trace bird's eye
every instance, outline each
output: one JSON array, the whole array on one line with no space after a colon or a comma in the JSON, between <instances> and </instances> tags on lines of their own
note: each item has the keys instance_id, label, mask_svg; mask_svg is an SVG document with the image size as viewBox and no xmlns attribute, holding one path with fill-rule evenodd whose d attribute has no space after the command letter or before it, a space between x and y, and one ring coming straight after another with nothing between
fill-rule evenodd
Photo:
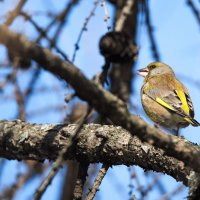
<instances>
[{"instance_id":1,"label":"bird's eye","mask_svg":"<svg viewBox=\"0 0 200 200\"><path fill-rule=\"evenodd\" d=\"M152 65L151 64L150 69L152 69L156 68L156 65Z\"/></svg>"}]
</instances>

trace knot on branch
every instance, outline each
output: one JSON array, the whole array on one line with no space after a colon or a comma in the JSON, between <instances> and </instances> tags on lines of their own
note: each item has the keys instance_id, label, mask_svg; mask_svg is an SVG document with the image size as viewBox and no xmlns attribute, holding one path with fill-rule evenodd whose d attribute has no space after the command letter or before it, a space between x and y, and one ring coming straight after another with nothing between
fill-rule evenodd
<instances>
[{"instance_id":1,"label":"knot on branch","mask_svg":"<svg viewBox=\"0 0 200 200\"><path fill-rule=\"evenodd\" d=\"M20 68L25 70L30 68L31 64L31 60L27 58L20 55L21 54L17 52L12 50L13 49L8 49L7 52L7 56L8 58L14 66L20 67Z\"/></svg>"},{"instance_id":2,"label":"knot on branch","mask_svg":"<svg viewBox=\"0 0 200 200\"><path fill-rule=\"evenodd\" d=\"M119 63L123 63L130 62L134 60L138 53L138 51L137 47L133 42L132 40L126 33L122 32L110 32L108 33L102 37L99 44L100 52L105 58L107 60L110 62Z\"/></svg>"}]
</instances>

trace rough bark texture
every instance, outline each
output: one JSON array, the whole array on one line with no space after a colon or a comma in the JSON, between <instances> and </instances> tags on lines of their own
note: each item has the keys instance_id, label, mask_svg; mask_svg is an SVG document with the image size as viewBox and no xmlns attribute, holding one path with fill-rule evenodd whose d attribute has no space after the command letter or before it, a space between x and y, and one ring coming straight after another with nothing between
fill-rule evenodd
<instances>
[{"instance_id":1,"label":"rough bark texture","mask_svg":"<svg viewBox=\"0 0 200 200\"><path fill-rule=\"evenodd\" d=\"M128 132L120 127L109 126L107 125L89 124L84 126L84 127L79 134L77 141L70 147L66 154L66 159L75 159L81 162L96 163L101 162L110 165L138 165L147 170L151 170L168 174L175 178L177 181L181 181L186 185L188 184L188 180L187 176L192 172L189 168L184 166L184 163L166 155L163 150L153 147L147 143L142 143L138 138L133 136ZM0 121L0 156L9 159L15 159L22 160L31 159L41 161L46 159L51 160L55 160L57 157L60 150L69 142L71 134L74 132L77 126L74 124L69 125L33 124L26 123L19 120L13 121Z\"/></svg>"},{"instance_id":2,"label":"rough bark texture","mask_svg":"<svg viewBox=\"0 0 200 200\"><path fill-rule=\"evenodd\" d=\"M199 200L200 198L200 174L198 173L192 172L188 178L188 182L189 190L188 200Z\"/></svg>"},{"instance_id":3,"label":"rough bark texture","mask_svg":"<svg viewBox=\"0 0 200 200\"><path fill-rule=\"evenodd\" d=\"M136 135L143 141L147 141L147 142L163 149L167 155L172 156L183 161L187 165L194 169L196 172L200 172L200 150L199 146L198 146L174 136L165 134L158 129L150 126L140 118L131 114L128 110L126 104L121 101L116 97L108 92L107 92L101 87L93 82L88 80L77 68L69 62L64 62L58 57L52 54L49 50L41 48L35 44L30 42L24 37L18 34L11 31L5 26L1 25L0 28L0 43L4 44L8 49L11 48L19 54L23 56L35 60L39 64L45 69L60 77L72 85L75 90L77 95L82 99L85 100L101 114L105 116L111 120L115 125L119 125L128 130L131 134ZM114 156L113 159L114 162Z\"/></svg>"}]
</instances>

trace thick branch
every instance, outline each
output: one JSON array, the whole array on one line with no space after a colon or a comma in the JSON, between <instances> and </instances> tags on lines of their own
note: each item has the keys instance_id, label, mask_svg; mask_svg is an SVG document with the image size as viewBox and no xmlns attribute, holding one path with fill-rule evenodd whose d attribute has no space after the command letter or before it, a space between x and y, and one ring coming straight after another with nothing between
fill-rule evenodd
<instances>
[{"instance_id":1,"label":"thick branch","mask_svg":"<svg viewBox=\"0 0 200 200\"><path fill-rule=\"evenodd\" d=\"M132 82L135 77L134 78L133 70L135 65L135 61L137 49L136 44L134 50L133 49L133 43L135 43L136 39L137 27L139 12L139 1L137 0L129 0L125 1L117 2L122 5L116 5L115 18L115 31L118 32L123 32L124 35L126 35L126 41L129 41L129 46L128 44L126 48L130 54L130 52L135 52L135 54L129 62L119 63L112 63L112 67L110 71L110 78L111 86L110 91L114 94L119 98L125 102L129 102L131 93L133 92ZM121 46L121 42L117 42L120 43L117 45ZM123 53L125 50L124 48Z\"/></svg>"},{"instance_id":2,"label":"thick branch","mask_svg":"<svg viewBox=\"0 0 200 200\"><path fill-rule=\"evenodd\" d=\"M19 34L13 32L9 30L6 26L2 25L0 28L0 43L4 44L8 48L13 50L22 56L33 59L45 69L51 72L65 80L76 90L76 94L82 99L85 100L101 114L111 119L113 123L121 126L131 132L131 134L136 135L142 140L150 143L165 150L165 153L183 161L187 165L194 169L195 171L200 172L200 148L196 145L192 144L177 137L170 135L165 134L158 129L150 126L140 118L131 114L128 110L126 104L121 101L116 97L108 92L105 91L102 87L87 79L80 71L77 67L70 63L62 61L60 58L54 55L47 49L43 49L35 44L30 42L24 37Z\"/></svg>"},{"instance_id":3,"label":"thick branch","mask_svg":"<svg viewBox=\"0 0 200 200\"><path fill-rule=\"evenodd\" d=\"M77 139L68 150L65 156L65 159L76 159L81 162L96 163L101 162L110 165L138 165L145 169L165 173L173 177L178 181L182 181L186 186L188 183L188 176L191 172L190 168L184 166L183 162L177 160L171 157L165 155L163 150L153 147L147 143L142 143L137 137L133 136L125 130L120 127L109 126L107 125L102 126L97 124L90 124L83 127L80 132ZM42 124L44 125L26 123L19 120L14 121L0 121L0 156L9 159L14 159L23 160L30 159L42 161L46 159L53 160L57 158L58 154L70 141L71 136L78 125L58 125Z\"/></svg>"}]
</instances>

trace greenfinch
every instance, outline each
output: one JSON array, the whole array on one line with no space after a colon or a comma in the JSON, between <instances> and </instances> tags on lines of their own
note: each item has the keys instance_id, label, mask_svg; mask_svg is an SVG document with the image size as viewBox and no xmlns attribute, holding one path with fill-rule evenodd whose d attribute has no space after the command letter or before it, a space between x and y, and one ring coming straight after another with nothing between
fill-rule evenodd
<instances>
[{"instance_id":1,"label":"greenfinch","mask_svg":"<svg viewBox=\"0 0 200 200\"><path fill-rule=\"evenodd\" d=\"M177 79L171 67L166 64L158 62L151 63L145 68L138 70L140 75L144 77L144 82L141 89L141 99L144 110L151 120L155 122L156 124L161 126L165 128L174 130L178 132L179 128L185 128L190 124L193 126L200 126L199 122L194 119L194 110L192 102L188 91L184 85Z\"/></svg>"}]
</instances>

